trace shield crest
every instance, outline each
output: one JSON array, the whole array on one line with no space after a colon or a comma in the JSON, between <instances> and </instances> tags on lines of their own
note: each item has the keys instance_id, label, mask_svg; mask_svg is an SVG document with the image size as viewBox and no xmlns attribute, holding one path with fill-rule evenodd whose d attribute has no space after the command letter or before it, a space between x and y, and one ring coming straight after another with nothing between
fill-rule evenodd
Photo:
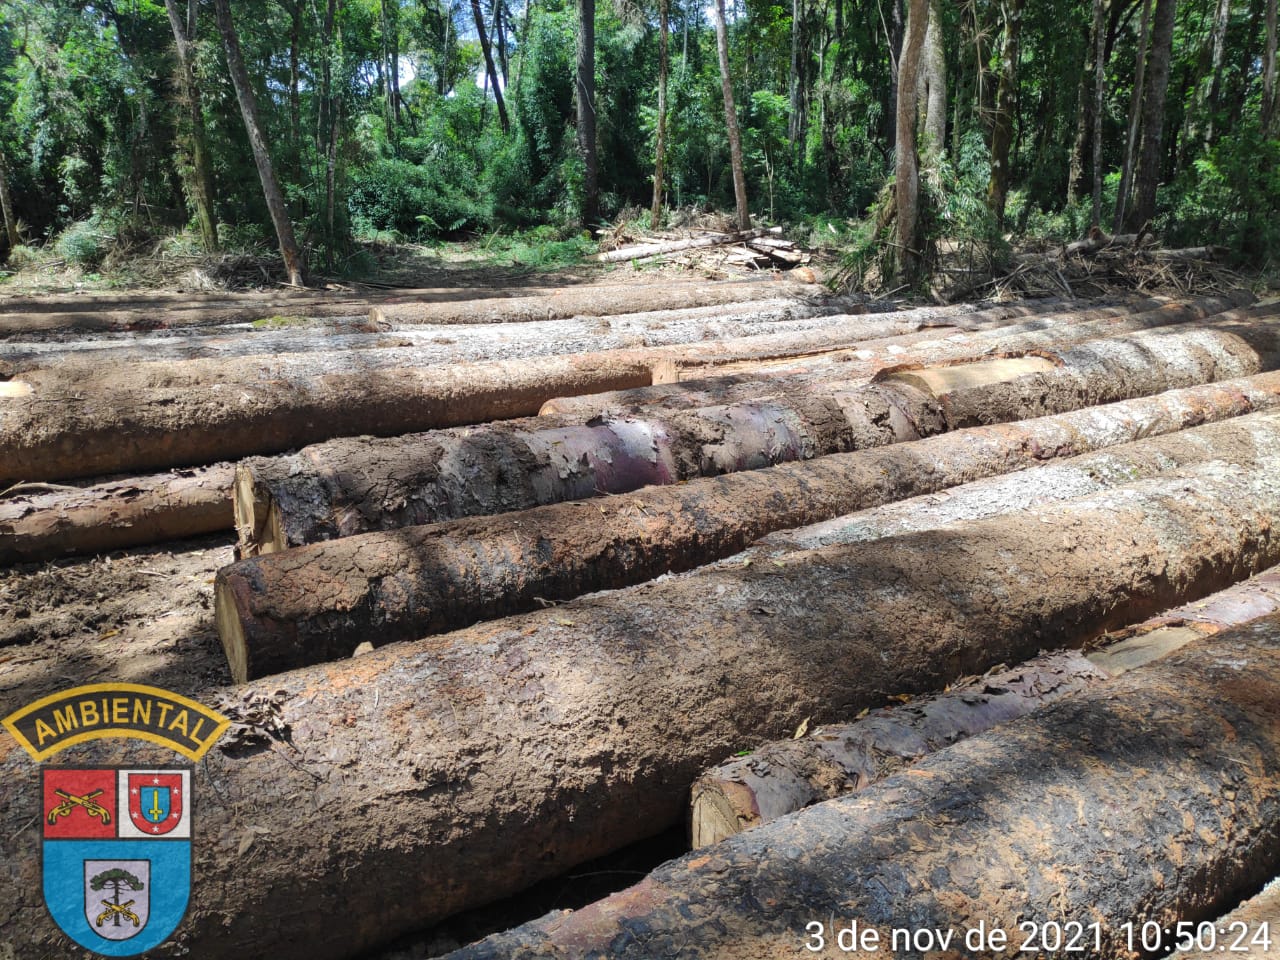
<instances>
[{"instance_id":1,"label":"shield crest","mask_svg":"<svg viewBox=\"0 0 1280 960\"><path fill-rule=\"evenodd\" d=\"M170 937L186 913L191 883L191 769L138 770L46 767L43 771L43 886L47 908L60 929L79 945L103 956L128 957L153 949Z\"/></svg>"}]
</instances>

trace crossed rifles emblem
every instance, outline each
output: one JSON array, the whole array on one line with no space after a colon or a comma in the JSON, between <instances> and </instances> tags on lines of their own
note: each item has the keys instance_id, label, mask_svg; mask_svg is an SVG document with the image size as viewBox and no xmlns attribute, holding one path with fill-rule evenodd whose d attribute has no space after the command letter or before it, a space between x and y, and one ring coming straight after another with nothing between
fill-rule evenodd
<instances>
[{"instance_id":1,"label":"crossed rifles emblem","mask_svg":"<svg viewBox=\"0 0 1280 960\"><path fill-rule=\"evenodd\" d=\"M103 793L102 789L94 790L82 797L67 792L61 789L55 789L54 793L64 801L51 810L48 816L48 822L52 825L57 823L58 818L69 816L77 808L83 809L88 817L99 817L103 825L109 824L111 819L110 812L105 808L96 802L96 798Z\"/></svg>"}]
</instances>

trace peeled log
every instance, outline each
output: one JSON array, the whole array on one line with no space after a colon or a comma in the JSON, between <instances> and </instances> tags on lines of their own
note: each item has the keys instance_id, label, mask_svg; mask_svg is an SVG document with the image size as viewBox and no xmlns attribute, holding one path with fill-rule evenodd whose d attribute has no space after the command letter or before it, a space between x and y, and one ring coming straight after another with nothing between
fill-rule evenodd
<instances>
[{"instance_id":1,"label":"peeled log","mask_svg":"<svg viewBox=\"0 0 1280 960\"><path fill-rule=\"evenodd\" d=\"M1226 948L1232 951L1224 955L1240 960L1273 960L1276 948L1276 932L1280 930L1280 879L1275 879L1260 892L1224 915L1213 921L1208 921L1215 929L1211 936L1206 929L1201 944L1213 946L1208 952L1196 949L1179 950L1170 955L1175 960L1221 960Z\"/></svg>"},{"instance_id":2,"label":"peeled log","mask_svg":"<svg viewBox=\"0 0 1280 960\"><path fill-rule=\"evenodd\" d=\"M349 537L242 561L219 570L215 585L215 617L234 680L240 681L349 655L365 640L378 645L437 633L602 590L626 586L730 556L765 534L1106 446L1110 451L1046 466L1024 480L1026 489L988 497L984 483L966 486L959 518L976 509L989 515L1092 492L1135 478L1220 456L1245 461L1280 453L1280 421L1265 413L1152 440L1153 435L1280 405L1280 372L1255 378L1004 426L969 430L912 443L637 492L625 498L555 505L478 520L466 520ZM891 519L869 510L841 521L841 542L893 534ZM911 501L897 527L938 525L946 519ZM780 536L787 550L825 545L821 528Z\"/></svg>"},{"instance_id":3,"label":"peeled log","mask_svg":"<svg viewBox=\"0 0 1280 960\"><path fill-rule=\"evenodd\" d=\"M741 281L697 284L648 285L634 288L616 287L603 292L588 288L569 288L543 297L514 297L499 301L468 304L422 303L373 306L370 311L371 321L398 324L431 323L499 323L540 320L705 306L787 296L798 298L825 296L830 292L820 285L770 281Z\"/></svg>"},{"instance_id":4,"label":"peeled log","mask_svg":"<svg viewBox=\"0 0 1280 960\"><path fill-rule=\"evenodd\" d=\"M1136 955L1122 928L1152 920L1163 927L1211 918L1280 870L1280 617L1270 617L1197 642L1156 664L1045 707L1033 716L950 747L864 792L824 803L659 867L638 885L571 914L554 914L451 954L452 960L576 957L706 960L800 955L811 921L822 923L826 942L812 956L919 957L891 944L892 928L955 930L959 947L968 928L1003 929L1020 944L1019 923L1076 922L1086 929L1087 956L1119 959ZM840 952L836 935L853 921L882 937L879 951Z\"/></svg>"},{"instance_id":5,"label":"peeled log","mask_svg":"<svg viewBox=\"0 0 1280 960\"><path fill-rule=\"evenodd\" d=\"M682 821L689 786L704 769L737 751L794 729L806 716L821 724L882 704L886 692L916 693L1098 633L1209 593L1280 560L1280 463L1247 470L1220 464L1049 508L866 545L804 552L773 565L699 571L327 665L295 671L227 692L221 706L238 714L256 696L274 700L289 742L215 750L194 768L194 787L205 798L194 848L196 884L182 934L202 960L261 956L337 960L647 837ZM27 828L38 787L38 767L7 737L0 741L0 782L24 802L0 807L0 922L19 960L47 955L56 936L41 906L37 831ZM162 761L166 750L133 741L97 741L64 753L65 763L141 766ZM1202 710L1178 710L1177 725L1214 715L1199 681L1182 688ZM1161 771L1190 756L1156 742ZM1181 822L1181 803L1140 805ZM212 690L176 689L210 702ZM1134 817L1132 803L1109 816ZM1280 692L1265 691L1268 711ZM342 924L316 922L341 913Z\"/></svg>"},{"instance_id":6,"label":"peeled log","mask_svg":"<svg viewBox=\"0 0 1280 960\"><path fill-rule=\"evenodd\" d=\"M1040 707L1156 660L1205 635L1280 612L1280 568L1274 568L1193 604L1185 605L1121 632L1087 655L1074 650L1043 655L1011 669L970 678L944 693L893 707L880 708L851 723L819 727L803 738L780 740L763 745L746 757L735 757L705 773L693 784L690 811L691 845L695 850L811 805L866 788L937 750L1025 715Z\"/></svg>"},{"instance_id":7,"label":"peeled log","mask_svg":"<svg viewBox=\"0 0 1280 960\"><path fill-rule=\"evenodd\" d=\"M655 385L618 392L553 399L543 406L541 413L586 416L664 408L678 409L714 403L755 399L775 389L870 377L885 367L905 363L928 364L983 355L1059 347L1092 339L1212 318L1216 319L1247 319L1274 315L1275 309L1231 309L1244 299L1243 295L1233 298L1204 298L1131 313L1108 308L1038 318L1013 324L985 324L958 332L928 332L851 345L842 356L830 356L836 345L825 345L829 361L809 372L778 369L767 377L749 376L762 371L760 363L778 358L718 357L716 366L698 365L698 358L687 358L670 368L655 365ZM689 370L706 379L689 379ZM804 357L803 362L814 364L813 357ZM746 368L747 376L733 374Z\"/></svg>"},{"instance_id":8,"label":"peeled log","mask_svg":"<svg viewBox=\"0 0 1280 960\"><path fill-rule=\"evenodd\" d=\"M1189 329L1170 328L1090 342L1060 352L952 365L932 372L913 369L882 371L875 383L849 387L837 381L786 390L756 402L672 413L646 419L608 418L587 427L513 434L495 426L442 437L403 437L384 441L346 440L313 446L287 458L245 460L237 471L236 508L243 556L344 536L547 504L602 493L623 493L647 484L688 479L915 439L958 427L1023 419L1274 369L1280 362L1280 325L1260 320ZM620 469L611 466L615 448L630 450ZM631 467L634 457L654 464L640 471Z\"/></svg>"},{"instance_id":9,"label":"peeled log","mask_svg":"<svg viewBox=\"0 0 1280 960\"><path fill-rule=\"evenodd\" d=\"M114 480L88 487L26 493L19 490L0 501L0 564L48 560L63 556L103 552L232 529L234 521L231 499L234 466L225 462L214 466L160 475Z\"/></svg>"}]
</instances>

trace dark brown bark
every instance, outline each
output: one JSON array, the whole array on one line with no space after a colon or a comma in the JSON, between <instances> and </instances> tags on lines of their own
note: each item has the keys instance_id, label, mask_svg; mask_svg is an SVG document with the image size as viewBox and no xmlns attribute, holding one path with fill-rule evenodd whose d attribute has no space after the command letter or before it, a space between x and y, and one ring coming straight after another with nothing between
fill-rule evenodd
<instances>
[{"instance_id":1,"label":"dark brown bark","mask_svg":"<svg viewBox=\"0 0 1280 960\"><path fill-rule=\"evenodd\" d=\"M294 286L304 286L304 263L272 164L270 153L261 129L256 100L242 56L230 9L230 0L213 0L219 29L222 36L229 70L263 190L267 206L271 216L289 283Z\"/></svg>"},{"instance_id":2,"label":"dark brown bark","mask_svg":"<svg viewBox=\"0 0 1280 960\"><path fill-rule=\"evenodd\" d=\"M372 308L370 315L375 322L402 324L415 323L508 323L514 321L556 319L577 316L597 316L646 310L673 309L734 303L784 296L823 296L826 290L816 285L763 281L740 281L694 284L669 284L602 290L569 288L547 297L511 298L499 302L475 304L439 303L406 304Z\"/></svg>"},{"instance_id":3,"label":"dark brown bark","mask_svg":"<svg viewBox=\"0 0 1280 960\"><path fill-rule=\"evenodd\" d=\"M584 165L582 207L583 224L589 227L599 218L599 185L595 83L595 0L575 0L577 19L575 72L575 97L578 149Z\"/></svg>"},{"instance_id":4,"label":"dark brown bark","mask_svg":"<svg viewBox=\"0 0 1280 960\"><path fill-rule=\"evenodd\" d=\"M735 197L736 221L739 230L749 230L751 226L746 187L743 157L733 92L729 60L727 31L724 0L717 0L712 10L715 26L722 95L727 133L730 151L730 161Z\"/></svg>"},{"instance_id":5,"label":"dark brown bark","mask_svg":"<svg viewBox=\"0 0 1280 960\"><path fill-rule=\"evenodd\" d=\"M667 112L668 50L669 33L668 24L668 0L659 0L659 61L657 130L656 135L654 184L650 224L652 229L658 229L662 224L665 147Z\"/></svg>"},{"instance_id":6,"label":"dark brown bark","mask_svg":"<svg viewBox=\"0 0 1280 960\"><path fill-rule=\"evenodd\" d=\"M1011 177L1011 162L1010 149L1013 137L1014 110L1018 80L1018 64L1020 57L1020 34L1024 0L1002 0L1005 36L1001 54L1001 66L991 138L991 176L988 191L988 202L1000 229L1004 230L1006 200Z\"/></svg>"},{"instance_id":7,"label":"dark brown bark","mask_svg":"<svg viewBox=\"0 0 1280 960\"><path fill-rule=\"evenodd\" d=\"M929 16L929 0L910 0L909 11L898 71L896 114L894 200L895 224L895 260L905 281L913 283L920 269L922 257L917 236L919 216L919 165L916 134L917 112L916 107L921 55Z\"/></svg>"},{"instance_id":8,"label":"dark brown bark","mask_svg":"<svg viewBox=\"0 0 1280 960\"><path fill-rule=\"evenodd\" d=\"M487 77L494 96L501 127L503 133L509 133L510 123L501 86L499 84L489 39L485 26L480 0L471 0L471 7L484 58Z\"/></svg>"},{"instance_id":9,"label":"dark brown bark","mask_svg":"<svg viewBox=\"0 0 1280 960\"><path fill-rule=\"evenodd\" d=\"M0 502L0 564L39 561L77 554L101 553L136 546L232 530L234 523L231 496L234 469L229 463L211 467L157 476L138 477L105 482L92 487L46 491L38 483L32 491L10 490Z\"/></svg>"},{"instance_id":10,"label":"dark brown bark","mask_svg":"<svg viewBox=\"0 0 1280 960\"><path fill-rule=\"evenodd\" d=\"M199 81L196 75L193 49L198 7L196 0L188 0L188 16L185 25L175 0L164 0L174 38L178 61L181 93L187 116L193 172L190 187L200 226L203 247L208 252L215 252L219 246L213 187Z\"/></svg>"},{"instance_id":11,"label":"dark brown bark","mask_svg":"<svg viewBox=\"0 0 1280 960\"><path fill-rule=\"evenodd\" d=\"M1131 478L1214 456L1214 439L1223 441L1222 451L1244 449L1232 438L1275 443L1280 427L1273 419L1254 426L1230 417L1280 406L1280 374L1268 374L1250 379L1187 389L1043 419L963 431L922 441L661 488L647 488L619 501L554 505L477 520L464 520L340 539L247 560L220 571L216 588L217 625L237 680L308 661L346 656L360 643L375 636L379 644L415 638L605 589L616 589L727 557L767 534L879 505L1122 443L1228 418L1225 430L1204 429L1176 435L1169 443L1131 443L1110 457L1065 464L1072 473L1048 469L1029 496L1058 499L1095 492L1129 472ZM986 515L1022 508L1027 501L1005 497L986 508Z\"/></svg>"},{"instance_id":12,"label":"dark brown bark","mask_svg":"<svg viewBox=\"0 0 1280 960\"><path fill-rule=\"evenodd\" d=\"M193 851L198 877L183 930L186 943L205 960L257 955L338 960L654 834L682 820L689 785L707 765L797 727L806 716L818 725L884 704L887 693L921 693L1002 662L1014 662L1195 599L1280 560L1280 544L1269 533L1280 521L1280 469L1240 469L1221 463L1181 478L1141 483L1070 504L857 547L836 547L790 556L782 563L709 569L321 667L293 672L218 697L194 684L176 688L244 717L261 697L289 739L212 751L193 771L195 793L206 798ZM1147 733L1091 715L1093 742L1120 762L1140 743L1144 788L1158 788L1165 771L1224 749L1239 796L1233 808L1214 779L1213 796L1224 812L1250 804L1253 726L1241 715L1228 742L1218 711L1228 690L1203 686L1226 670L1238 685L1242 673L1210 662L1154 697L1135 689L1110 701L1117 710L1159 709L1170 720ZM6 886L0 917L18 960L47 955L49 928L38 877L40 833L27 825L38 794L38 767L7 737L0 742L0 779L20 802L0 807L0 866ZM166 750L137 741L107 740L78 746L67 762L135 767L164 762ZM1028 742L1010 754L1015 769L1056 777L1106 776L1110 763L1081 771L1062 758L1073 732L1039 765ZM1120 830L1143 810L1180 821L1186 804L1153 792L1154 801L1087 820ZM969 761L939 785L948 804L963 800L965 776L999 790L1001 778ZM992 808L1052 795L1017 785ZM963 848L1003 850L1011 831L1002 819L999 834ZM1259 693L1273 735L1275 690ZM1213 820L1213 848L1237 861L1219 842L1227 824ZM1133 777L1107 788L1107 797L1129 796ZM347 923L317 925L316 918L346 910ZM1149 876L1146 848L1128 873ZM840 897L866 889L841 876ZM918 821L958 824L923 809ZM1251 648L1215 657L1254 660ZM1045 814L1030 812L1023 823L1045 823ZM752 869L773 862L752 852ZM305 816L284 797L308 802ZM1082 840L1073 815L1071 842Z\"/></svg>"},{"instance_id":13,"label":"dark brown bark","mask_svg":"<svg viewBox=\"0 0 1280 960\"><path fill-rule=\"evenodd\" d=\"M1144 93L1141 127L1141 144L1135 174L1134 200L1125 223L1130 232L1138 232L1147 228L1155 214L1157 187L1160 180L1163 161L1164 108L1170 72L1170 65L1177 0L1156 0L1147 73L1148 84Z\"/></svg>"},{"instance_id":14,"label":"dark brown bark","mask_svg":"<svg viewBox=\"0 0 1280 960\"><path fill-rule=\"evenodd\" d=\"M578 957L737 958L775 955L817 929L826 934L814 956L841 957L836 931L853 923L881 937L876 956L917 957L922 952L892 947L892 928L956 930L956 947L970 928L1017 930L1022 922L1093 923L1087 954L1108 960L1135 955L1122 926L1144 917L1172 931L1162 942L1172 946L1174 921L1210 919L1280 870L1280 733L1273 704L1280 693L1280 617L1268 617L1196 642L1155 664L1057 702L1018 722L939 752L869 791L820 805L662 866L636 886L567 916L560 912L449 955L454 960ZM1117 803L1116 797L1131 796L1139 783L1144 803Z\"/></svg>"},{"instance_id":15,"label":"dark brown bark","mask_svg":"<svg viewBox=\"0 0 1280 960\"><path fill-rule=\"evenodd\" d=\"M1121 177L1118 189L1114 226L1115 231L1121 230L1127 219L1139 136L1146 63L1148 54L1150 14L1153 0L1141 0L1142 8L1133 88L1130 100L1126 141Z\"/></svg>"}]
</instances>

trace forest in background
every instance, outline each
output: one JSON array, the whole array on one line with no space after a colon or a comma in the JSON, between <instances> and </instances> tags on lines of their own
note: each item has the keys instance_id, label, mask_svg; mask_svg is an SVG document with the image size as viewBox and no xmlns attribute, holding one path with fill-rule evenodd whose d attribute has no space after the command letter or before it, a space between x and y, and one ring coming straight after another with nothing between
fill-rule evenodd
<instances>
[{"instance_id":1,"label":"forest in background","mask_svg":"<svg viewBox=\"0 0 1280 960\"><path fill-rule=\"evenodd\" d=\"M276 243L293 280L310 271L359 270L361 243L440 240L522 229L575 250L589 250L589 229L622 214L655 227L673 209L728 209L834 233L856 257L878 251L914 271L931 243L948 236L1000 247L1011 235L1071 240L1095 224L1110 232L1152 230L1169 245L1223 244L1239 258L1266 265L1280 248L1280 119L1276 101L1276 0L729 0L708 7L689 0L135 0L6 0L0 7L0 191L5 223L2 254L18 265L45 252L91 269L114 248L154 240L209 252Z\"/></svg>"}]
</instances>

